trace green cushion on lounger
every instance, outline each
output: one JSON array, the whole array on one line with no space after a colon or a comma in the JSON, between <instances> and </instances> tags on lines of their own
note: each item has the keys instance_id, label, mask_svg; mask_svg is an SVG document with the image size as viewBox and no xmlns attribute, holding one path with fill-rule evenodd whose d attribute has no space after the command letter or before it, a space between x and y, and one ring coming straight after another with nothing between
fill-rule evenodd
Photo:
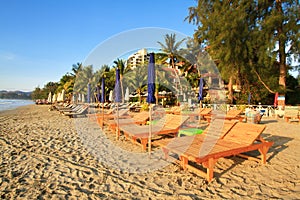
<instances>
[{"instance_id":1,"label":"green cushion on lounger","mask_svg":"<svg viewBox=\"0 0 300 200\"><path fill-rule=\"evenodd\" d=\"M202 129L194 128L190 128L186 129L183 129L179 130L178 137L185 136L190 136L200 134L204 133L203 132L203 131Z\"/></svg>"},{"instance_id":2,"label":"green cushion on lounger","mask_svg":"<svg viewBox=\"0 0 300 200\"><path fill-rule=\"evenodd\" d=\"M152 120L151 124L153 125L158 124L156 123L160 120ZM150 125L150 121L148 121L147 120L146 125Z\"/></svg>"}]
</instances>

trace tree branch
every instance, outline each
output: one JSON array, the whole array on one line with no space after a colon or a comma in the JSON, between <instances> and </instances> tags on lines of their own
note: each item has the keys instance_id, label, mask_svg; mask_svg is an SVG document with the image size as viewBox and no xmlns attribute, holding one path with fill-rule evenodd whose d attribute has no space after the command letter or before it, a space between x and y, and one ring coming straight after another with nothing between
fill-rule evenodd
<instances>
[{"instance_id":1,"label":"tree branch","mask_svg":"<svg viewBox=\"0 0 300 200\"><path fill-rule=\"evenodd\" d=\"M257 76L259 80L267 90L271 93L275 94L276 92L270 89L264 82L261 78L257 71L254 69L254 71Z\"/></svg>"}]
</instances>

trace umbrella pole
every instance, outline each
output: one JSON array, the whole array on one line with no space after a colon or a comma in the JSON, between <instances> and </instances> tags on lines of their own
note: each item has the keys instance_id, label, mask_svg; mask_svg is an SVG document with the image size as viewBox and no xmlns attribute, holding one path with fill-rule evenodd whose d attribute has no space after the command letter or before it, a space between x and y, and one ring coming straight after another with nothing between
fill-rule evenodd
<instances>
[{"instance_id":1,"label":"umbrella pole","mask_svg":"<svg viewBox=\"0 0 300 200\"><path fill-rule=\"evenodd\" d=\"M151 146L152 132L152 108L150 103L149 106L149 123L150 121L149 126L149 131L148 142L148 146L149 158L151 155Z\"/></svg>"},{"instance_id":2,"label":"umbrella pole","mask_svg":"<svg viewBox=\"0 0 300 200\"><path fill-rule=\"evenodd\" d=\"M117 141L119 138L119 103L117 103L117 123L116 136Z\"/></svg>"},{"instance_id":3,"label":"umbrella pole","mask_svg":"<svg viewBox=\"0 0 300 200\"><path fill-rule=\"evenodd\" d=\"M104 122L104 105L102 103L102 118L101 127L103 130Z\"/></svg>"},{"instance_id":4,"label":"umbrella pole","mask_svg":"<svg viewBox=\"0 0 300 200\"><path fill-rule=\"evenodd\" d=\"M201 124L201 115L200 112L201 114L202 105L202 101L200 99L199 108L199 127Z\"/></svg>"}]
</instances>

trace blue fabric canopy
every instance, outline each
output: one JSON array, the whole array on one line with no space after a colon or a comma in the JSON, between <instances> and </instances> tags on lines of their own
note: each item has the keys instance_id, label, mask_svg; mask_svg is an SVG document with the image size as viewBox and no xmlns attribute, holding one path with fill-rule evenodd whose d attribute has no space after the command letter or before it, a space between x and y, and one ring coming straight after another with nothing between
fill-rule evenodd
<instances>
[{"instance_id":1,"label":"blue fabric canopy","mask_svg":"<svg viewBox=\"0 0 300 200\"><path fill-rule=\"evenodd\" d=\"M200 78L199 83L199 93L198 100L201 101L203 100L203 84L204 86L203 78Z\"/></svg>"},{"instance_id":2,"label":"blue fabric canopy","mask_svg":"<svg viewBox=\"0 0 300 200\"><path fill-rule=\"evenodd\" d=\"M100 102L103 103L105 102L105 79L103 76L102 80L101 89L101 97Z\"/></svg>"},{"instance_id":3,"label":"blue fabric canopy","mask_svg":"<svg viewBox=\"0 0 300 200\"><path fill-rule=\"evenodd\" d=\"M116 75L115 90L115 101L116 103L120 103L122 101L121 92L120 76L120 70L119 67L116 71Z\"/></svg>"},{"instance_id":4,"label":"blue fabric canopy","mask_svg":"<svg viewBox=\"0 0 300 200\"><path fill-rule=\"evenodd\" d=\"M91 92L91 85L92 84L88 83L87 88L87 103L90 103L90 98L91 94L90 96Z\"/></svg>"},{"instance_id":5,"label":"blue fabric canopy","mask_svg":"<svg viewBox=\"0 0 300 200\"><path fill-rule=\"evenodd\" d=\"M148 66L148 90L147 103L154 103L156 102L155 93L155 62L154 53L150 53L150 58Z\"/></svg>"},{"instance_id":6,"label":"blue fabric canopy","mask_svg":"<svg viewBox=\"0 0 300 200\"><path fill-rule=\"evenodd\" d=\"M100 88L97 84L96 89L96 94L97 102L100 102Z\"/></svg>"}]
</instances>

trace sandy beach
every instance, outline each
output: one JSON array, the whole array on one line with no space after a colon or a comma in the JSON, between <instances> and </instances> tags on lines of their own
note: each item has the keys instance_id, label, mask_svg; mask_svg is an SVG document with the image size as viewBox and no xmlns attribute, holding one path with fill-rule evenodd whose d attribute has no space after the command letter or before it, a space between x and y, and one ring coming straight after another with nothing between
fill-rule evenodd
<instances>
[{"instance_id":1,"label":"sandy beach","mask_svg":"<svg viewBox=\"0 0 300 200\"><path fill-rule=\"evenodd\" d=\"M0 198L5 199L300 199L300 125L296 123L287 123L282 119L263 117L261 123L268 125L263 134L263 138L274 143L268 153L267 165L262 165L256 162L237 157L223 158L219 160L215 167L215 176L212 182L208 183L205 179L190 172L182 170L179 165L166 162L164 167L157 166L158 170L150 170L146 173L146 168L157 163L155 158L144 166L139 166L132 168L133 162L130 157L131 154L113 153L123 151L132 152L136 155L145 156L140 147L128 141L122 137L117 142L113 134L106 133L106 140L102 138L104 134L97 134L99 126L86 118L72 119L62 115L55 111L48 111L49 106L30 105L7 111L0 112ZM81 131L87 129L94 130L84 135ZM111 144L116 146L122 150L111 148ZM121 170L115 166L122 162ZM99 141L106 141L105 145Z\"/></svg>"}]
</instances>

